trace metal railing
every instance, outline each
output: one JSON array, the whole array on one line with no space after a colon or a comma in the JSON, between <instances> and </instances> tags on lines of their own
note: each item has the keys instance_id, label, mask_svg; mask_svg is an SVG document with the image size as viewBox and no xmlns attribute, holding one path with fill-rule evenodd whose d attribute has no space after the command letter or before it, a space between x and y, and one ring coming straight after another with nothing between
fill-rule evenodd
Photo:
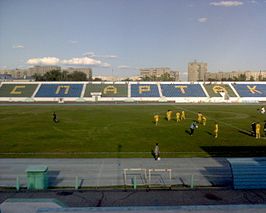
<instances>
[{"instance_id":1,"label":"metal railing","mask_svg":"<svg viewBox=\"0 0 266 213\"><path fill-rule=\"evenodd\" d=\"M209 187L232 187L232 175L230 174L213 175L209 174L204 174L192 172L183 173L178 175L178 170L168 169L155 169L133 168L128 168L120 171L116 176L110 175L106 171L105 175L95 177L89 176L91 175L85 176L78 175L72 176L68 176L48 175L48 188L72 188L76 190L89 188L93 188L97 189L102 187L115 188L130 188L134 189L141 188L184 188ZM26 174L16 175L18 176L10 175L0 175L0 188L12 188L18 190L22 189L27 188L27 178Z\"/></svg>"}]
</instances>

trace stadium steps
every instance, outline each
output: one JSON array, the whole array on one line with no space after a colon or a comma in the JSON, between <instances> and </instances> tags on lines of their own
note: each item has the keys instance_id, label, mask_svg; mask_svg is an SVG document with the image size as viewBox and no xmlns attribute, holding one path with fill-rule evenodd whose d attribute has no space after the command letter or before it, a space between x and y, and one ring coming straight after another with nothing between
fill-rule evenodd
<instances>
[{"instance_id":1,"label":"stadium steps","mask_svg":"<svg viewBox=\"0 0 266 213\"><path fill-rule=\"evenodd\" d=\"M228 160L230 164L232 172L233 178L233 185L235 189L266 189L266 158L230 158Z\"/></svg>"}]
</instances>

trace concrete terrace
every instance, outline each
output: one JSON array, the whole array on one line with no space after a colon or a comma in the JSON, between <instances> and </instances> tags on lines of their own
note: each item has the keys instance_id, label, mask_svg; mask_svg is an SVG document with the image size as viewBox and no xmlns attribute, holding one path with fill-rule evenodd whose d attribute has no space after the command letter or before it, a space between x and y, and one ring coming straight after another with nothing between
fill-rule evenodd
<instances>
[{"instance_id":1,"label":"concrete terrace","mask_svg":"<svg viewBox=\"0 0 266 213\"><path fill-rule=\"evenodd\" d=\"M77 176L82 187L123 186L125 183L129 185L134 177L137 185L146 185L148 180L151 184L166 185L170 185L169 172L153 172L156 170L171 169L171 185L176 186L191 186L191 180L193 179L194 186L222 186L227 187L232 185L232 178L230 166L226 158L175 158L161 159L160 161L156 161L153 159L124 159L120 158L116 159L0 159L0 169L1 173L0 178L0 187L15 187L17 175L19 178L21 187L26 187L26 173L25 171L29 165L48 165L49 186L54 187L74 187L76 178ZM136 169L133 171L126 171L126 182L124 178L124 169L132 169ZM149 179L149 169L153 169L150 180Z\"/></svg>"}]
</instances>

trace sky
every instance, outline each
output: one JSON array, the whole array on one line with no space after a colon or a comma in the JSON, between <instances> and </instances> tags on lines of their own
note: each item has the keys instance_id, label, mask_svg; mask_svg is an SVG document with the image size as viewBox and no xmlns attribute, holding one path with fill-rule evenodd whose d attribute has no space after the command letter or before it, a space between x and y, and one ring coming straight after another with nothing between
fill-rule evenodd
<instances>
[{"instance_id":1,"label":"sky","mask_svg":"<svg viewBox=\"0 0 266 213\"><path fill-rule=\"evenodd\" d=\"M140 68L159 67L169 67L173 70L181 71L181 79L186 77L188 63L195 60L208 63L208 72L240 70L266 70L266 0L168 0L0 0L0 69L25 68L36 65L53 65L77 67L92 67L94 75L111 75L127 77L138 75Z\"/></svg>"}]
</instances>

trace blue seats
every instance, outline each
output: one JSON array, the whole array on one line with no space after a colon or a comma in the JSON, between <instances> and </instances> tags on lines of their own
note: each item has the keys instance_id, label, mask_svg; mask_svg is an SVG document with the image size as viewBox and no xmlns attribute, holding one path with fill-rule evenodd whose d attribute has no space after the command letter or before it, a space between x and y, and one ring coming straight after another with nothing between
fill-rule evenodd
<instances>
[{"instance_id":1,"label":"blue seats","mask_svg":"<svg viewBox=\"0 0 266 213\"><path fill-rule=\"evenodd\" d=\"M252 83L248 84L234 83L233 86L236 90L240 96L241 97L266 97L266 84L258 84Z\"/></svg>"},{"instance_id":2,"label":"blue seats","mask_svg":"<svg viewBox=\"0 0 266 213\"><path fill-rule=\"evenodd\" d=\"M80 97L82 91L83 85L84 84L42 84L37 93L35 96L36 97Z\"/></svg>"},{"instance_id":3,"label":"blue seats","mask_svg":"<svg viewBox=\"0 0 266 213\"><path fill-rule=\"evenodd\" d=\"M206 97L206 96L203 90L199 84L161 84L162 95L166 97Z\"/></svg>"},{"instance_id":4,"label":"blue seats","mask_svg":"<svg viewBox=\"0 0 266 213\"><path fill-rule=\"evenodd\" d=\"M230 164L232 172L234 188L237 189L266 189L266 158L230 158L228 160Z\"/></svg>"},{"instance_id":5,"label":"blue seats","mask_svg":"<svg viewBox=\"0 0 266 213\"><path fill-rule=\"evenodd\" d=\"M131 84L131 97L160 97L158 86L155 84Z\"/></svg>"}]
</instances>

